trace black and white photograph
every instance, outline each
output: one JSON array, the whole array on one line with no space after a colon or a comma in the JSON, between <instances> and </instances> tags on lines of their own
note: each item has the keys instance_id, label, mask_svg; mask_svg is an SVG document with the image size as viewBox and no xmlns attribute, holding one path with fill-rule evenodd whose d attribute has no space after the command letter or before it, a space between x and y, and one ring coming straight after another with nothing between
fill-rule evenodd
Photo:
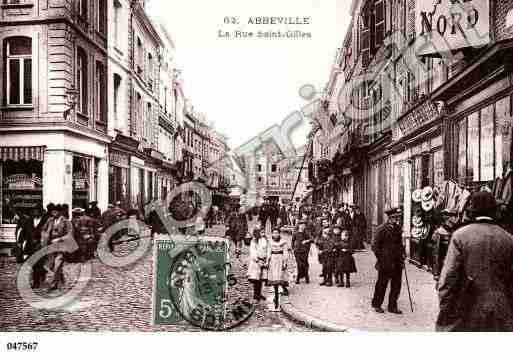
<instances>
[{"instance_id":1,"label":"black and white photograph","mask_svg":"<svg viewBox=\"0 0 513 359\"><path fill-rule=\"evenodd\" d=\"M0 353L42 353L45 341L37 335L65 333L86 334L129 334L134 343L166 333L218 335L229 333L301 334L294 341L333 331L341 341L354 335L418 333L426 340L440 332L513 332L513 0L0 0L0 332L6 335Z\"/></svg>"}]
</instances>

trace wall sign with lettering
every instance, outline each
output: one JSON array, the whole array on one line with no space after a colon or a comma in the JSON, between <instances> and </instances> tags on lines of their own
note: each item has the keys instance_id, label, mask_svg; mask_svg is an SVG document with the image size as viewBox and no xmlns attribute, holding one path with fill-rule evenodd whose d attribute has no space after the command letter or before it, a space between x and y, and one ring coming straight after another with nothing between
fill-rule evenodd
<instances>
[{"instance_id":1,"label":"wall sign with lettering","mask_svg":"<svg viewBox=\"0 0 513 359\"><path fill-rule=\"evenodd\" d=\"M468 47L479 47L490 43L490 0L416 0L416 51L418 55L423 55L436 54Z\"/></svg>"}]
</instances>

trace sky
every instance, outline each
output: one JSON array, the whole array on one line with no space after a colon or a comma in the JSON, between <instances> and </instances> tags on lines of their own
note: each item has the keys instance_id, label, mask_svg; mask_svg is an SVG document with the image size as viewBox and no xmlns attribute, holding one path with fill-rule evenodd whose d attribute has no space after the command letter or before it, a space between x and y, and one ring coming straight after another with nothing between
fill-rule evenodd
<instances>
[{"instance_id":1,"label":"sky","mask_svg":"<svg viewBox=\"0 0 513 359\"><path fill-rule=\"evenodd\" d=\"M328 80L331 67L334 61L337 49L341 46L350 21L350 0L155 0L147 0L147 11L153 19L164 24L173 38L176 47L177 67L181 69L185 96L191 101L195 110L204 113L208 122L212 121L218 130L228 136L230 147L236 148L273 125L281 123L289 114L302 108L307 103L299 95L299 89L305 85L312 85L321 92ZM311 39L227 39L218 36L219 31L232 33L236 30L249 31L254 33L258 31L297 30L311 33ZM259 16L292 17L310 17L311 25L247 25L249 17ZM307 127L303 127L294 134L293 144L299 146L306 141ZM236 18L239 24L224 24L225 17Z\"/></svg>"}]
</instances>

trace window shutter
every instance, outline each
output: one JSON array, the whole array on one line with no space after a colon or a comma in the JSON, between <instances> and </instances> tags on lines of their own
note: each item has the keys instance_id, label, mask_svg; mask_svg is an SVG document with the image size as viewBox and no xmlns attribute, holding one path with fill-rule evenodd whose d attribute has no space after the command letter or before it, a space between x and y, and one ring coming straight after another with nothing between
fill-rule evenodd
<instances>
[{"instance_id":1,"label":"window shutter","mask_svg":"<svg viewBox=\"0 0 513 359\"><path fill-rule=\"evenodd\" d=\"M375 5L375 38L374 36L375 41L374 48L377 50L384 43L385 31L385 4L384 0L376 0Z\"/></svg>"},{"instance_id":2,"label":"window shutter","mask_svg":"<svg viewBox=\"0 0 513 359\"><path fill-rule=\"evenodd\" d=\"M361 24L361 43L362 65L364 68L368 67L370 63L370 15L366 9L363 13Z\"/></svg>"}]
</instances>

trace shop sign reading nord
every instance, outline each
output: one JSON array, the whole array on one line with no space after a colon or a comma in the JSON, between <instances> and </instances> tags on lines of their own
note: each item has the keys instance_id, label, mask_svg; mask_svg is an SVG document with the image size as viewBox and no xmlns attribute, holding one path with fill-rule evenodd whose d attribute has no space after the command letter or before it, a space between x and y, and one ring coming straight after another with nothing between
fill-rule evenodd
<instances>
[{"instance_id":1,"label":"shop sign reading nord","mask_svg":"<svg viewBox=\"0 0 513 359\"><path fill-rule=\"evenodd\" d=\"M417 55L423 55L436 54L468 47L477 47L485 45L490 42L490 0L416 0L416 33L419 38L417 41Z\"/></svg>"}]
</instances>

